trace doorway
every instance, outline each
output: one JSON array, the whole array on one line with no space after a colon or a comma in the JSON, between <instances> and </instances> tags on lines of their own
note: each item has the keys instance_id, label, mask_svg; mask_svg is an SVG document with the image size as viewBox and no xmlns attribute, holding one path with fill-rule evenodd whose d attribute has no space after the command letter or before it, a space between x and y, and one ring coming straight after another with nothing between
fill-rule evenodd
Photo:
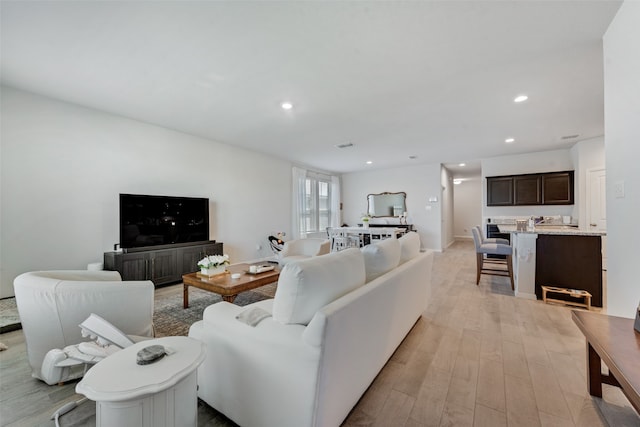
<instances>
[{"instance_id":1,"label":"doorway","mask_svg":"<svg viewBox=\"0 0 640 427\"><path fill-rule=\"evenodd\" d=\"M605 169L593 169L587 171L587 189L586 193L587 221L587 228L591 230L599 230L606 231L606 173ZM602 240L602 260L603 270L607 269L606 245L607 237L603 235Z\"/></svg>"}]
</instances>

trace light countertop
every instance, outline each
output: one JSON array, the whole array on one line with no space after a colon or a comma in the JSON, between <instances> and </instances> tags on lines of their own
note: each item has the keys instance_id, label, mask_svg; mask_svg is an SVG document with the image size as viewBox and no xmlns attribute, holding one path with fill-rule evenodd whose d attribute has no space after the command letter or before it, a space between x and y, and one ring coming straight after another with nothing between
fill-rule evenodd
<instances>
[{"instance_id":1,"label":"light countertop","mask_svg":"<svg viewBox=\"0 0 640 427\"><path fill-rule=\"evenodd\" d=\"M531 232L530 230L524 231L517 231L515 225L498 225L500 232L505 233L535 234L562 235L596 236L602 236L606 235L606 231L599 230L583 229L571 226L556 225L550 226L536 226Z\"/></svg>"}]
</instances>

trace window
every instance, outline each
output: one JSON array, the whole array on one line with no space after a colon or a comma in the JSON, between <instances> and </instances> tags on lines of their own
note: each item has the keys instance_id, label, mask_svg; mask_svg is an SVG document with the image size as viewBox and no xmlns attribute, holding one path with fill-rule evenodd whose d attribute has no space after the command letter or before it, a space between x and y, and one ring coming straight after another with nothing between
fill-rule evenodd
<instances>
[{"instance_id":1,"label":"window","mask_svg":"<svg viewBox=\"0 0 640 427\"><path fill-rule=\"evenodd\" d=\"M325 178L308 176L305 180L304 203L304 209L302 213L301 221L304 225L304 229L306 233L324 232L330 225L331 213L331 182L330 177Z\"/></svg>"},{"instance_id":2,"label":"window","mask_svg":"<svg viewBox=\"0 0 640 427\"><path fill-rule=\"evenodd\" d=\"M294 238L304 238L311 234L326 232L327 227L337 227L340 222L340 198L339 177L309 171L301 168L293 167L293 191L292 198L294 226Z\"/></svg>"}]
</instances>

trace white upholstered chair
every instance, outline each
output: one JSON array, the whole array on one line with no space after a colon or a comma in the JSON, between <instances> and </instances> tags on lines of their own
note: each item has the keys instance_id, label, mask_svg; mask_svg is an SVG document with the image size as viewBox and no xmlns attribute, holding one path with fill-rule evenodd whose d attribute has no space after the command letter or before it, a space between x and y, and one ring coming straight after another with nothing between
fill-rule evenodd
<instances>
[{"instance_id":1,"label":"white upholstered chair","mask_svg":"<svg viewBox=\"0 0 640 427\"><path fill-rule=\"evenodd\" d=\"M45 356L51 349L61 349L67 346L90 340L82 337L79 325L92 313L96 314L114 325L126 334L139 337L153 337L154 284L150 281L122 281L119 272L74 270L30 272L19 275L14 281L14 288L17 306L25 338L28 361L32 369L32 376L44 380L41 370ZM61 381L82 377L83 370L70 370Z\"/></svg>"},{"instance_id":2,"label":"white upholstered chair","mask_svg":"<svg viewBox=\"0 0 640 427\"><path fill-rule=\"evenodd\" d=\"M282 250L280 253L280 259L279 261L282 266L292 261L327 254L330 252L330 240L319 238L307 238L305 239L296 239L285 242Z\"/></svg>"}]
</instances>

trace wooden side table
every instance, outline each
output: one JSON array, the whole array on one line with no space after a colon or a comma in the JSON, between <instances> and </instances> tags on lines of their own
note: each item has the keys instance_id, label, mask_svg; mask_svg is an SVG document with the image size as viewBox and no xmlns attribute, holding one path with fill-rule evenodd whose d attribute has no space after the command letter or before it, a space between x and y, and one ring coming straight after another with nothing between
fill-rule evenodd
<instances>
[{"instance_id":1,"label":"wooden side table","mask_svg":"<svg viewBox=\"0 0 640 427\"><path fill-rule=\"evenodd\" d=\"M126 427L152 427L156 426L177 427L197 426L197 385L196 380L197 368L202 362L205 356L204 343L188 337L167 337L139 342L108 357L90 369L76 387L77 392L96 402L96 425L107 427L113 426ZM149 365L137 365L136 356L140 349L151 345L162 345L174 352Z\"/></svg>"}]
</instances>

